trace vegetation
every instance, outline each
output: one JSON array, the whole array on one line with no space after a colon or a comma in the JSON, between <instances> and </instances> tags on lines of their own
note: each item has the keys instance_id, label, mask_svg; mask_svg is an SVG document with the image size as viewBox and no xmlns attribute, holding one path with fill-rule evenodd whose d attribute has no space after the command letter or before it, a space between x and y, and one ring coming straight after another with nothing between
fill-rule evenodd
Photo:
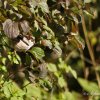
<instances>
[{"instance_id":1,"label":"vegetation","mask_svg":"<svg viewBox=\"0 0 100 100\"><path fill-rule=\"evenodd\" d=\"M0 0L0 100L100 100L100 55L99 57L100 51L100 29L99 24L100 10L99 6L100 2L99 0Z\"/></svg>"}]
</instances>

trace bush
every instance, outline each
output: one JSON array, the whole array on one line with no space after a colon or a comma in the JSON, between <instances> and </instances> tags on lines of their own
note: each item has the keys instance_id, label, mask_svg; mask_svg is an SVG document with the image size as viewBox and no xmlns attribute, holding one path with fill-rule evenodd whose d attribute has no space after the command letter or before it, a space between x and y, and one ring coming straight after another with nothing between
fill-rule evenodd
<instances>
[{"instance_id":1,"label":"bush","mask_svg":"<svg viewBox=\"0 0 100 100\"><path fill-rule=\"evenodd\" d=\"M98 56L100 42L98 38L100 38L100 30L97 23L98 19L97 13L100 14L98 6L99 1L93 0L83 0L85 1L79 0L23 0L0 0L0 100L48 100L84 100L88 99L89 100L98 100L100 99L99 95L100 91L99 70L100 57ZM96 23L95 28L91 29L94 23ZM96 53L94 56L95 51ZM94 51L93 53L93 47Z\"/></svg>"}]
</instances>

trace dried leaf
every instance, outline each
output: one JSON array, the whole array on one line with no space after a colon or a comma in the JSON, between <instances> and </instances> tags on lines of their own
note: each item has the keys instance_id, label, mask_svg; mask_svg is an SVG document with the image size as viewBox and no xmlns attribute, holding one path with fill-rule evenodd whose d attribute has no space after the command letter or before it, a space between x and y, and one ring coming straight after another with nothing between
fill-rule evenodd
<instances>
[{"instance_id":1,"label":"dried leaf","mask_svg":"<svg viewBox=\"0 0 100 100\"><path fill-rule=\"evenodd\" d=\"M39 71L39 77L41 78L45 78L47 75L47 69L46 68L47 64L45 63L40 64L38 65Z\"/></svg>"},{"instance_id":2,"label":"dried leaf","mask_svg":"<svg viewBox=\"0 0 100 100\"><path fill-rule=\"evenodd\" d=\"M67 36L69 42L70 42L76 47L79 49L84 49L85 45L85 44L82 38L77 35L73 34L75 35L71 35Z\"/></svg>"},{"instance_id":3,"label":"dried leaf","mask_svg":"<svg viewBox=\"0 0 100 100\"><path fill-rule=\"evenodd\" d=\"M47 4L47 0L29 0L29 3L30 5L33 9L37 7L40 8L41 8L42 11L48 13L49 13L49 9Z\"/></svg>"},{"instance_id":4,"label":"dried leaf","mask_svg":"<svg viewBox=\"0 0 100 100\"><path fill-rule=\"evenodd\" d=\"M49 47L47 48L52 49L52 44L50 40L49 40L43 39L45 40L41 40L41 44L44 46Z\"/></svg>"},{"instance_id":5,"label":"dried leaf","mask_svg":"<svg viewBox=\"0 0 100 100\"><path fill-rule=\"evenodd\" d=\"M53 48L53 52L51 54L51 58L53 59L57 59L61 57L62 53L62 51L60 47L58 46L57 46Z\"/></svg>"},{"instance_id":6,"label":"dried leaf","mask_svg":"<svg viewBox=\"0 0 100 100\"><path fill-rule=\"evenodd\" d=\"M84 3L88 3L92 2L92 0L84 0Z\"/></svg>"},{"instance_id":7,"label":"dried leaf","mask_svg":"<svg viewBox=\"0 0 100 100\"><path fill-rule=\"evenodd\" d=\"M21 39L19 42L13 44L15 49L15 50L20 52L29 50L34 44L36 42L32 39L29 39L28 41L27 37L24 37L22 41Z\"/></svg>"},{"instance_id":8,"label":"dried leaf","mask_svg":"<svg viewBox=\"0 0 100 100\"><path fill-rule=\"evenodd\" d=\"M3 26L4 34L8 37L12 39L16 38L19 34L18 22L17 24L17 22L13 22L11 19L7 19L3 24Z\"/></svg>"},{"instance_id":9,"label":"dried leaf","mask_svg":"<svg viewBox=\"0 0 100 100\"><path fill-rule=\"evenodd\" d=\"M29 32L30 30L29 23L25 20L21 22L20 23L21 27L23 31L25 34Z\"/></svg>"}]
</instances>

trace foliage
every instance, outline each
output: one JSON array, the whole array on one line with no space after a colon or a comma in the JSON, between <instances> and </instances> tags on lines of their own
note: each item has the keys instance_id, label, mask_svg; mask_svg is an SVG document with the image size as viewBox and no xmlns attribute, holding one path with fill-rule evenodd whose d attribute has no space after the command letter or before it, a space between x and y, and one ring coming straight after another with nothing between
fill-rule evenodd
<instances>
[{"instance_id":1,"label":"foliage","mask_svg":"<svg viewBox=\"0 0 100 100\"><path fill-rule=\"evenodd\" d=\"M98 0L56 0L0 0L0 100L59 100L100 100L100 93L99 82L100 84L99 76L100 68L99 70L100 62L100 58L97 53L100 52L100 30L97 22L95 27L92 28L94 22L98 21L100 11L98 3L100 3ZM91 47L94 48L94 52L96 52L96 55L93 55ZM87 52L85 48L88 48L89 52ZM89 53L92 53L90 56ZM98 17L97 15L98 12Z\"/></svg>"}]
</instances>

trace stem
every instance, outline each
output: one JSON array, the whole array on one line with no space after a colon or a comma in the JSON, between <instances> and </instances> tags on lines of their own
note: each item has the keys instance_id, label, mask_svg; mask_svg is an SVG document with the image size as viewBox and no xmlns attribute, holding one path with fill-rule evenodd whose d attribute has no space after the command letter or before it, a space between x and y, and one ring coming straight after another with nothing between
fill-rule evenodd
<instances>
[{"instance_id":1,"label":"stem","mask_svg":"<svg viewBox=\"0 0 100 100\"><path fill-rule=\"evenodd\" d=\"M87 33L88 34L86 27L86 25L84 17L82 10L80 10L80 12L82 16L82 25L85 38L86 42L89 52L91 59L93 63L93 66L96 67L96 64L94 55L91 45L89 41L88 37ZM100 88L100 80L99 73L95 70L96 78L99 86Z\"/></svg>"}]
</instances>

